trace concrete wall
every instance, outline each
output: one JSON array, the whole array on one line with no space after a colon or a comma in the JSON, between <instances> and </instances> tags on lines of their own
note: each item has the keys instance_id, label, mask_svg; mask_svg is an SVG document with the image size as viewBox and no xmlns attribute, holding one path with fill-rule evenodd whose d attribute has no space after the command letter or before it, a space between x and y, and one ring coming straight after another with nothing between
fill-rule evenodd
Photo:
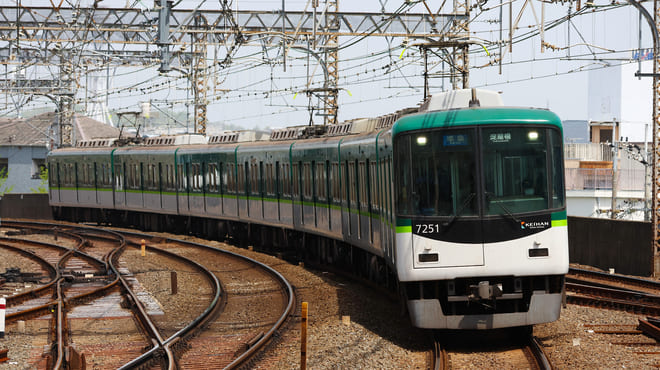
<instances>
[{"instance_id":1,"label":"concrete wall","mask_svg":"<svg viewBox=\"0 0 660 370\"><path fill-rule=\"evenodd\" d=\"M52 213L49 204L48 194L6 194L0 197L0 218L15 218L38 219L52 219Z\"/></svg>"},{"instance_id":2,"label":"concrete wall","mask_svg":"<svg viewBox=\"0 0 660 370\"><path fill-rule=\"evenodd\" d=\"M613 267L617 273L641 276L651 276L653 272L653 263L654 259L652 243L653 236L651 223L647 222L628 221L578 217L568 216L569 249L570 262L597 267L606 270Z\"/></svg>"},{"instance_id":3,"label":"concrete wall","mask_svg":"<svg viewBox=\"0 0 660 370\"><path fill-rule=\"evenodd\" d=\"M32 177L38 172L33 163L33 159L38 159L45 160L48 149L44 146L0 146L0 158L4 158L8 159L9 176L7 180L0 190L0 194L13 186L10 193L22 193L24 194L34 192L32 189L37 189L41 184L41 179ZM47 190L47 183L43 185Z\"/></svg>"}]
</instances>

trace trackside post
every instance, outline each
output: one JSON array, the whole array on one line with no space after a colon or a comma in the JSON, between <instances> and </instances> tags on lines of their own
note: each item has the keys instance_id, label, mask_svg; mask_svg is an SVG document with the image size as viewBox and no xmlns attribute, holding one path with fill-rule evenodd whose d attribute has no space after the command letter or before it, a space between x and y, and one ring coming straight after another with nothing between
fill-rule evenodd
<instances>
[{"instance_id":1,"label":"trackside post","mask_svg":"<svg viewBox=\"0 0 660 370\"><path fill-rule=\"evenodd\" d=\"M5 332L5 319L6 303L6 299L4 298L0 298L0 338L4 338Z\"/></svg>"},{"instance_id":2,"label":"trackside post","mask_svg":"<svg viewBox=\"0 0 660 370\"><path fill-rule=\"evenodd\" d=\"M306 361L307 339L307 325L308 303L306 302L302 302L301 323L301 367L300 365L301 370L306 369Z\"/></svg>"}]
</instances>

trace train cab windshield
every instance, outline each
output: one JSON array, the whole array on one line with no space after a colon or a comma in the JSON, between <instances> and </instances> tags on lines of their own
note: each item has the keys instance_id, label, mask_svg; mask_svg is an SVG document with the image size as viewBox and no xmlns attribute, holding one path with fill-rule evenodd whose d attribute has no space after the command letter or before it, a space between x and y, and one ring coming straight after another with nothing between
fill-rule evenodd
<instances>
[{"instance_id":1,"label":"train cab windshield","mask_svg":"<svg viewBox=\"0 0 660 370\"><path fill-rule=\"evenodd\" d=\"M447 129L407 134L400 136L395 144L397 177L397 206L399 215L414 216L464 217L482 215L496 215L534 212L564 207L562 149L559 131L545 127L488 126L478 128Z\"/></svg>"}]
</instances>

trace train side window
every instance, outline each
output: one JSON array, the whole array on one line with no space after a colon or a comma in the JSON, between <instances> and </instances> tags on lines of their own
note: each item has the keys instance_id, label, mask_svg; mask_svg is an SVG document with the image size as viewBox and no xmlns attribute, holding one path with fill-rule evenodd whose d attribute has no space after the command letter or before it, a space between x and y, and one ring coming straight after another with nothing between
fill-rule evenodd
<instances>
[{"instance_id":1,"label":"train side window","mask_svg":"<svg viewBox=\"0 0 660 370\"><path fill-rule=\"evenodd\" d=\"M549 135L551 148L550 153L551 163L550 167L551 173L550 178L552 182L551 190L552 192L552 201L551 208L560 208L564 207L565 188L563 175L564 171L563 166L564 166L562 142L560 133L556 130L548 129L550 131Z\"/></svg>"},{"instance_id":2,"label":"train side window","mask_svg":"<svg viewBox=\"0 0 660 370\"><path fill-rule=\"evenodd\" d=\"M146 163L146 173L144 174L144 178L145 188L148 189L152 189L153 180L152 175L153 177L152 166L154 166L150 163ZM140 164L143 166L145 165Z\"/></svg>"},{"instance_id":3,"label":"train side window","mask_svg":"<svg viewBox=\"0 0 660 370\"><path fill-rule=\"evenodd\" d=\"M155 182L156 182L155 186L156 190L162 191L163 186L162 182L163 178L163 163L159 162L157 167L155 169Z\"/></svg>"},{"instance_id":4,"label":"train side window","mask_svg":"<svg viewBox=\"0 0 660 370\"><path fill-rule=\"evenodd\" d=\"M236 183L237 187L236 190L238 194L240 194L246 192L245 185L246 176L246 172L247 172L243 164L238 164L237 167L237 178Z\"/></svg>"},{"instance_id":5,"label":"train side window","mask_svg":"<svg viewBox=\"0 0 660 370\"><path fill-rule=\"evenodd\" d=\"M338 178L338 183L340 187L341 191L341 198L343 202L347 202L348 201L347 196L348 195L347 190L348 178L346 168L347 164L347 160L345 163L341 163L340 166L340 178Z\"/></svg>"},{"instance_id":6,"label":"train side window","mask_svg":"<svg viewBox=\"0 0 660 370\"><path fill-rule=\"evenodd\" d=\"M80 181L80 185L86 185L88 181L87 180L87 164L83 163L82 163L80 167L80 173L79 177Z\"/></svg>"},{"instance_id":7,"label":"train side window","mask_svg":"<svg viewBox=\"0 0 660 370\"><path fill-rule=\"evenodd\" d=\"M259 164L259 177L259 187L258 191L260 197L263 197L266 191L267 183L266 177L266 173L264 171L264 165L262 161L260 161Z\"/></svg>"},{"instance_id":8,"label":"train side window","mask_svg":"<svg viewBox=\"0 0 660 370\"><path fill-rule=\"evenodd\" d=\"M106 164L107 178L107 184L109 187L112 186L113 182L113 178L112 165L109 163Z\"/></svg>"},{"instance_id":9,"label":"train side window","mask_svg":"<svg viewBox=\"0 0 660 370\"><path fill-rule=\"evenodd\" d=\"M187 186L187 190L190 191L194 191L196 187L195 166L193 163L186 163L185 177L186 177L188 182Z\"/></svg>"},{"instance_id":10,"label":"train side window","mask_svg":"<svg viewBox=\"0 0 660 370\"><path fill-rule=\"evenodd\" d=\"M176 184L175 175L174 164L169 164L167 165L168 171L168 186L170 190L176 190Z\"/></svg>"},{"instance_id":11,"label":"train side window","mask_svg":"<svg viewBox=\"0 0 660 370\"><path fill-rule=\"evenodd\" d=\"M394 182L392 175L392 170L393 166L392 165L393 161L391 156L387 161L386 166L387 175L386 180L387 196L386 200L388 205L388 216L391 223L394 222L393 201L394 201L393 192L393 188L392 186Z\"/></svg>"},{"instance_id":12,"label":"train side window","mask_svg":"<svg viewBox=\"0 0 660 370\"><path fill-rule=\"evenodd\" d=\"M133 176L133 172L132 167L130 164L125 164L124 172L125 176L125 189L129 189L132 188L133 184L132 185L133 179L132 181Z\"/></svg>"},{"instance_id":13,"label":"train side window","mask_svg":"<svg viewBox=\"0 0 660 370\"><path fill-rule=\"evenodd\" d=\"M209 181L209 172L206 163L202 162L201 167L200 165L201 179L201 185L200 190L204 192L208 189Z\"/></svg>"},{"instance_id":14,"label":"train side window","mask_svg":"<svg viewBox=\"0 0 660 370\"><path fill-rule=\"evenodd\" d=\"M283 172L282 170L283 178L283 193L286 197L290 198L291 196L291 185L292 187L291 180L291 165L288 163L284 164L283 165Z\"/></svg>"},{"instance_id":15,"label":"train side window","mask_svg":"<svg viewBox=\"0 0 660 370\"><path fill-rule=\"evenodd\" d=\"M223 162L219 162L217 168L216 167L217 179L217 188L219 193L223 195L226 190L223 186L224 169L224 165Z\"/></svg>"},{"instance_id":16,"label":"train side window","mask_svg":"<svg viewBox=\"0 0 660 370\"><path fill-rule=\"evenodd\" d=\"M207 164L206 177L207 191L210 192L216 192L216 167L217 165L214 163L209 163Z\"/></svg>"},{"instance_id":17,"label":"train side window","mask_svg":"<svg viewBox=\"0 0 660 370\"><path fill-rule=\"evenodd\" d=\"M299 164L296 163L292 164L292 181L293 185L292 196L293 197L295 198L299 196L300 192L299 175L298 165Z\"/></svg>"},{"instance_id":18,"label":"train side window","mask_svg":"<svg viewBox=\"0 0 660 370\"><path fill-rule=\"evenodd\" d=\"M83 165L84 169L84 174L85 176L84 181L84 185L86 186L90 186L92 183L92 167L91 169L92 164L91 163L87 163Z\"/></svg>"},{"instance_id":19,"label":"train side window","mask_svg":"<svg viewBox=\"0 0 660 370\"><path fill-rule=\"evenodd\" d=\"M357 209L359 206L359 200L357 197L356 189L357 187L356 175L357 171L356 164L357 161L353 162L349 162L348 168L349 192L349 204L351 200L355 204Z\"/></svg>"},{"instance_id":20,"label":"train side window","mask_svg":"<svg viewBox=\"0 0 660 370\"><path fill-rule=\"evenodd\" d=\"M235 165L232 163L228 163L227 166L227 170L224 177L223 176L223 181L226 185L227 192L230 194L234 194L235 192L234 178L235 172Z\"/></svg>"},{"instance_id":21,"label":"train side window","mask_svg":"<svg viewBox=\"0 0 660 370\"><path fill-rule=\"evenodd\" d=\"M256 163L251 165L251 190L252 194L257 195L261 194L260 193L260 181L262 177L261 174L261 166L258 166Z\"/></svg>"},{"instance_id":22,"label":"train side window","mask_svg":"<svg viewBox=\"0 0 660 370\"><path fill-rule=\"evenodd\" d=\"M369 190L370 191L369 196L370 204L373 209L377 211L379 208L379 201L378 190L377 183L378 185L377 172L377 162L371 162L367 161L368 165L367 169L369 174L369 178L368 180L370 185Z\"/></svg>"},{"instance_id":23,"label":"train side window","mask_svg":"<svg viewBox=\"0 0 660 370\"><path fill-rule=\"evenodd\" d=\"M412 214L412 200L411 167L410 136L403 136L398 139L397 145L395 145L396 149L394 166L397 170L396 177L396 186L397 202L396 200L397 213L407 215Z\"/></svg>"},{"instance_id":24,"label":"train side window","mask_svg":"<svg viewBox=\"0 0 660 370\"><path fill-rule=\"evenodd\" d=\"M333 162L331 166L332 166L330 173L330 182L332 197L334 202L340 201L341 197L341 189L339 179L339 165L337 162Z\"/></svg>"},{"instance_id":25,"label":"train side window","mask_svg":"<svg viewBox=\"0 0 660 370\"><path fill-rule=\"evenodd\" d=\"M152 165L151 174L152 186L155 191L159 188L159 169L160 163L158 167L155 163L153 164Z\"/></svg>"},{"instance_id":26,"label":"train side window","mask_svg":"<svg viewBox=\"0 0 660 370\"><path fill-rule=\"evenodd\" d=\"M183 163L179 163L178 165L177 163L177 169L176 174L178 191L183 192L181 191L185 191L186 187L185 184L184 167Z\"/></svg>"},{"instance_id":27,"label":"train side window","mask_svg":"<svg viewBox=\"0 0 660 370\"><path fill-rule=\"evenodd\" d=\"M127 164L127 170L126 172L127 176L126 187L128 189L133 189L135 185L135 173L133 164Z\"/></svg>"},{"instance_id":28,"label":"train side window","mask_svg":"<svg viewBox=\"0 0 660 370\"><path fill-rule=\"evenodd\" d=\"M142 184L143 178L143 163L136 163L135 165L134 163L135 173L135 187L136 189L140 189Z\"/></svg>"},{"instance_id":29,"label":"train side window","mask_svg":"<svg viewBox=\"0 0 660 370\"><path fill-rule=\"evenodd\" d=\"M368 184L366 181L367 177L367 164L364 162L359 162L358 166L359 166L358 186L359 194L360 206L364 209L367 205L367 200L368 202L367 195Z\"/></svg>"},{"instance_id":30,"label":"train side window","mask_svg":"<svg viewBox=\"0 0 660 370\"><path fill-rule=\"evenodd\" d=\"M313 180L312 171L309 163L303 163L303 173L302 177L303 189L303 193L304 199L308 200L312 200L312 184Z\"/></svg>"},{"instance_id":31,"label":"train side window","mask_svg":"<svg viewBox=\"0 0 660 370\"><path fill-rule=\"evenodd\" d=\"M319 201L325 202L328 196L327 191L327 177L325 163L321 162L316 164L317 189L318 189L317 194Z\"/></svg>"},{"instance_id":32,"label":"train side window","mask_svg":"<svg viewBox=\"0 0 660 370\"><path fill-rule=\"evenodd\" d=\"M201 172L201 166L199 163L195 163L194 165L193 163L194 179L194 190L199 191L201 191L203 184L203 177Z\"/></svg>"},{"instance_id":33,"label":"train side window","mask_svg":"<svg viewBox=\"0 0 660 370\"><path fill-rule=\"evenodd\" d=\"M264 176L263 181L264 187L264 191L267 196L272 196L273 194L273 181L272 164L266 162L265 167L265 171L263 172Z\"/></svg>"},{"instance_id":34,"label":"train side window","mask_svg":"<svg viewBox=\"0 0 660 370\"><path fill-rule=\"evenodd\" d=\"M122 168L121 164L115 164L114 174L115 178L114 180L115 190L120 191L124 190L123 189L123 175Z\"/></svg>"},{"instance_id":35,"label":"train side window","mask_svg":"<svg viewBox=\"0 0 660 370\"><path fill-rule=\"evenodd\" d=\"M383 159L380 164L380 195L381 208L385 215L388 210L388 201L387 203L388 190L387 163L388 159Z\"/></svg>"},{"instance_id":36,"label":"train side window","mask_svg":"<svg viewBox=\"0 0 660 370\"><path fill-rule=\"evenodd\" d=\"M195 169L195 191L201 192L203 190L204 182L204 164L196 163L195 165L194 163Z\"/></svg>"},{"instance_id":37,"label":"train side window","mask_svg":"<svg viewBox=\"0 0 660 370\"><path fill-rule=\"evenodd\" d=\"M93 173L93 177L91 180L93 187L97 188L99 184L98 184L100 176L98 174L98 169L97 162L93 162L92 166L93 170L92 175Z\"/></svg>"},{"instance_id":38,"label":"train side window","mask_svg":"<svg viewBox=\"0 0 660 370\"><path fill-rule=\"evenodd\" d=\"M125 185L126 189L132 189L133 185L133 169L131 164L127 164L126 166L125 179L126 177Z\"/></svg>"},{"instance_id":39,"label":"train side window","mask_svg":"<svg viewBox=\"0 0 660 370\"><path fill-rule=\"evenodd\" d=\"M54 182L55 177L55 173L53 170L53 163L51 162L52 163L48 163L48 172L50 175L48 178L48 182L50 187L56 186L55 185L55 180Z\"/></svg>"}]
</instances>

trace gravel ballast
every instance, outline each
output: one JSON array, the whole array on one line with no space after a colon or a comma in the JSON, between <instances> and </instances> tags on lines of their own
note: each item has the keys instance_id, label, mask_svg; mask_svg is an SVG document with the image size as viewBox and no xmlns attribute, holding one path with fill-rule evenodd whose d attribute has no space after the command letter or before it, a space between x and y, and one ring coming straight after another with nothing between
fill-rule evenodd
<instances>
[{"instance_id":1,"label":"gravel ballast","mask_svg":"<svg viewBox=\"0 0 660 370\"><path fill-rule=\"evenodd\" d=\"M288 320L283 329L267 347L267 352L254 359L249 367L264 369L294 369L300 367L300 328L301 302L308 302L307 354L306 363L309 369L425 369L429 365L428 352L431 348L431 339L427 331L412 327L407 315L403 314L399 303L373 289L352 280L323 271L292 264L268 255L215 242L192 238L185 238L239 253L268 264L288 279L295 288L297 307L294 315ZM660 355L650 353L660 351L656 341L642 335L597 334L598 329L611 329L613 325L621 325L620 330L633 330L642 316L618 311L583 307L568 304L557 322L534 326L534 333L541 341L554 366L559 369L586 368L611 369L655 369L660 363ZM27 369L32 367L25 361L36 352L28 334L17 333L16 324L9 324L6 329L6 336L0 340L0 348L8 348L10 361L0 364L0 369ZM488 363L488 356L475 353L468 363L456 361L451 365L455 368L502 368L501 364ZM158 234L175 238L184 238L163 234ZM608 325L601 328L591 325Z\"/></svg>"}]
</instances>

